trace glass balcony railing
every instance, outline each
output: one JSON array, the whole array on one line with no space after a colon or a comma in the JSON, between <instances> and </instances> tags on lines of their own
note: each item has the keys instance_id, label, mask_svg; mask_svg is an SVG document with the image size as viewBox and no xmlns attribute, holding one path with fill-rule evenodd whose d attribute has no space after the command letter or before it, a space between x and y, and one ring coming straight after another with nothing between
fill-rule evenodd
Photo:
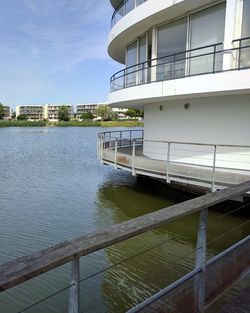
<instances>
[{"instance_id":1,"label":"glass balcony railing","mask_svg":"<svg viewBox=\"0 0 250 313\"><path fill-rule=\"evenodd\" d=\"M138 6L142 4L148 0L122 0L118 6L115 10L112 16L111 23L111 27L113 27L120 19Z\"/></svg>"},{"instance_id":2,"label":"glass balcony railing","mask_svg":"<svg viewBox=\"0 0 250 313\"><path fill-rule=\"evenodd\" d=\"M238 39L233 41L234 48L230 49L223 49L223 43L219 43L181 52L181 53L174 54L159 58L150 60L124 69L113 75L110 80L110 84L111 92L130 87L155 82L175 79L205 74L217 73L227 71L238 70L250 68L250 37Z\"/></svg>"}]
</instances>

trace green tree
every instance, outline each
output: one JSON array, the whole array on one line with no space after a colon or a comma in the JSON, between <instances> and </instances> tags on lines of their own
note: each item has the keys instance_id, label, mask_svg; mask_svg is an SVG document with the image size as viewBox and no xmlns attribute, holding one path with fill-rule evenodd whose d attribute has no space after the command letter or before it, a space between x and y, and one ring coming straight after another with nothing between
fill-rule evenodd
<instances>
[{"instance_id":1,"label":"green tree","mask_svg":"<svg viewBox=\"0 0 250 313\"><path fill-rule=\"evenodd\" d=\"M96 108L96 112L95 112L97 117L101 117L103 120L107 120L112 119L112 113L108 105L100 105Z\"/></svg>"},{"instance_id":2,"label":"green tree","mask_svg":"<svg viewBox=\"0 0 250 313\"><path fill-rule=\"evenodd\" d=\"M81 114L81 119L84 120L91 120L95 117L94 116L91 112L86 112Z\"/></svg>"},{"instance_id":3,"label":"green tree","mask_svg":"<svg viewBox=\"0 0 250 313\"><path fill-rule=\"evenodd\" d=\"M15 119L16 117L16 112L14 110L11 115L12 119Z\"/></svg>"},{"instance_id":4,"label":"green tree","mask_svg":"<svg viewBox=\"0 0 250 313\"><path fill-rule=\"evenodd\" d=\"M27 120L27 116L25 114L21 114L17 116L17 120Z\"/></svg>"},{"instance_id":5,"label":"green tree","mask_svg":"<svg viewBox=\"0 0 250 313\"><path fill-rule=\"evenodd\" d=\"M144 115L144 114L143 110L137 109L128 109L128 110L125 114L125 115L130 117L131 118L136 118L143 117Z\"/></svg>"},{"instance_id":6,"label":"green tree","mask_svg":"<svg viewBox=\"0 0 250 313\"><path fill-rule=\"evenodd\" d=\"M58 111L58 117L59 121L69 121L70 119L69 115L69 111L67 107L67 106L64 105L60 107Z\"/></svg>"},{"instance_id":7,"label":"green tree","mask_svg":"<svg viewBox=\"0 0 250 313\"><path fill-rule=\"evenodd\" d=\"M3 119L5 114L5 111L3 106L1 102L0 105L0 119Z\"/></svg>"}]
</instances>

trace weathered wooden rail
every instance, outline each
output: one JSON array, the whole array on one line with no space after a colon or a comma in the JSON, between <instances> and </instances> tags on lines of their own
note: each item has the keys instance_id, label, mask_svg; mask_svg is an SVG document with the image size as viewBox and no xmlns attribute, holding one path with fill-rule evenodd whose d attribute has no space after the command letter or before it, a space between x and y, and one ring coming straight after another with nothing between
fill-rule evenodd
<instances>
[{"instance_id":1,"label":"weathered wooden rail","mask_svg":"<svg viewBox=\"0 0 250 313\"><path fill-rule=\"evenodd\" d=\"M107 229L64 242L52 247L7 263L0 265L0 292L4 291L26 281L67 263L72 262L71 279L71 284L69 296L69 313L79 313L79 300L80 296L79 291L80 278L79 271L79 258L130 238L182 217L196 212L201 211L201 222L198 237L199 254L197 254L197 266L204 269L204 265L206 252L206 232L207 208L236 197L242 195L250 190L250 180L238 185L230 187L226 189L177 204L143 216L124 222L115 225ZM204 307L204 300L200 294L200 307ZM200 312L203 312L201 308Z\"/></svg>"}]
</instances>

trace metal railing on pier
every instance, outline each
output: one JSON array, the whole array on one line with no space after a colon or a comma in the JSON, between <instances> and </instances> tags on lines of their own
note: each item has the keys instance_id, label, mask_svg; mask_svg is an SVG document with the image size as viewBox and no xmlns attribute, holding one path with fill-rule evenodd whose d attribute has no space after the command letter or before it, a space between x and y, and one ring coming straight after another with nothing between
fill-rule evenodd
<instances>
[{"instance_id":1,"label":"metal railing on pier","mask_svg":"<svg viewBox=\"0 0 250 313\"><path fill-rule=\"evenodd\" d=\"M111 92L126 88L150 83L170 80L200 75L224 72L236 70L241 70L250 68L250 37L242 38L233 41L234 48L228 49L223 49L223 43L218 43L184 51L179 53L168 55L158 58L149 60L126 68L114 74L110 80L110 88Z\"/></svg>"},{"instance_id":2,"label":"metal railing on pier","mask_svg":"<svg viewBox=\"0 0 250 313\"><path fill-rule=\"evenodd\" d=\"M236 244L207 262L206 258L207 252L207 226L208 208L239 196L243 195L250 190L250 181L213 193L177 204L160 210L110 227L104 230L89 234L57 245L28 256L0 265L0 293L24 282L61 266L67 263L71 263L71 271L70 284L64 288L19 311L24 312L35 307L50 298L68 289L69 293L68 308L68 313L80 313L80 282L112 268L108 267L84 279L80 279L80 258L151 230L177 219L197 212L201 212L198 229L197 246L195 250L196 256L196 265L195 269L170 286L140 305L136 306L131 312L143 312L148 309L163 307L167 308L170 304L172 312L180 313L179 308L182 304L182 312L193 312L191 308L195 308L195 312L202 312L229 286L248 271L250 266L250 256L249 252L250 246L250 239L249 235ZM227 232L222 234L212 241L221 239L231 233L249 225L249 219ZM160 242L159 244L134 255L130 259L138 256L152 249L158 248L166 242ZM226 215L247 207L245 204L239 208L233 210ZM95 302L83 313L90 310L99 303ZM129 259L124 259L111 267L119 265ZM185 254L179 261L189 255ZM176 296L181 294L182 297Z\"/></svg>"},{"instance_id":3,"label":"metal railing on pier","mask_svg":"<svg viewBox=\"0 0 250 313\"><path fill-rule=\"evenodd\" d=\"M103 132L98 135L98 156L101 162L112 165L116 168L122 168L129 171L134 175L143 175L163 179L168 183L175 182L180 182L187 183L204 187L210 187L212 191L215 191L229 185L239 183L250 178L250 146L246 145L233 145L196 143L184 142L151 140L145 139L143 130L127 130L123 131L115 131Z\"/></svg>"}]
</instances>

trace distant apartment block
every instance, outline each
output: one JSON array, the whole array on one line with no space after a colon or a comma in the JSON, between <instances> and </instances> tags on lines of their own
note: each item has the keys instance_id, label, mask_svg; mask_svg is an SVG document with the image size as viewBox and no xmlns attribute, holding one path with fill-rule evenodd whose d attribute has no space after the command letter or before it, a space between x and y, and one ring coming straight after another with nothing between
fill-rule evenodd
<instances>
[{"instance_id":1,"label":"distant apartment block","mask_svg":"<svg viewBox=\"0 0 250 313\"><path fill-rule=\"evenodd\" d=\"M118 116L119 117L124 117L126 112L128 111L128 108L111 108L112 112Z\"/></svg>"},{"instance_id":2,"label":"distant apartment block","mask_svg":"<svg viewBox=\"0 0 250 313\"><path fill-rule=\"evenodd\" d=\"M76 114L77 112L77 117L80 118L83 113L91 113L94 115L95 115L96 109L101 105L107 105L107 103L97 103L93 104L93 103L91 104L77 104L77 109ZM116 114L119 117L124 117L128 109L126 108L110 108L112 112Z\"/></svg>"},{"instance_id":3,"label":"distant apartment block","mask_svg":"<svg viewBox=\"0 0 250 313\"><path fill-rule=\"evenodd\" d=\"M9 106L3 106L4 110L4 119L9 119L11 116L11 111Z\"/></svg>"},{"instance_id":4,"label":"distant apartment block","mask_svg":"<svg viewBox=\"0 0 250 313\"><path fill-rule=\"evenodd\" d=\"M53 120L58 120L58 114L60 107L65 106L68 108L69 113L69 117L72 118L74 113L73 108L73 106L69 104L61 105L48 105L50 104L43 106L44 110L44 118L48 120L55 121Z\"/></svg>"},{"instance_id":5,"label":"distant apartment block","mask_svg":"<svg viewBox=\"0 0 250 313\"><path fill-rule=\"evenodd\" d=\"M28 120L33 120L31 121L37 120L41 120L45 119L49 120L54 121L58 120L58 114L59 108L63 106L64 105L52 105L46 104L48 105L26 105L16 106L16 117L17 117L22 114L26 116ZM69 117L72 118L73 116L73 109L72 105L65 105L68 109L69 113Z\"/></svg>"},{"instance_id":6,"label":"distant apartment block","mask_svg":"<svg viewBox=\"0 0 250 313\"><path fill-rule=\"evenodd\" d=\"M76 110L77 116L79 119L83 113L93 113L91 114L95 115L96 108L101 104L77 104Z\"/></svg>"},{"instance_id":7,"label":"distant apartment block","mask_svg":"<svg viewBox=\"0 0 250 313\"><path fill-rule=\"evenodd\" d=\"M22 105L20 106L16 106L16 117L18 117L20 115L26 115L27 119L30 120L42 120L44 117L44 111L43 106L35 105Z\"/></svg>"}]
</instances>

